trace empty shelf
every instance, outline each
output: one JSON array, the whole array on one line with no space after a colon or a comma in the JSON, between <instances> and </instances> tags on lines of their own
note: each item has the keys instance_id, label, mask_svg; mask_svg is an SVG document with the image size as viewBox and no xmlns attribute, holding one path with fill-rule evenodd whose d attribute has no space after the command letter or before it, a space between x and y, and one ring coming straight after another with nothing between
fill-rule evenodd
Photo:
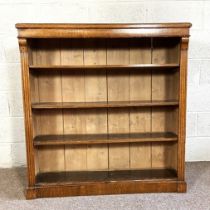
<instances>
[{"instance_id":1,"label":"empty shelf","mask_svg":"<svg viewBox=\"0 0 210 210\"><path fill-rule=\"evenodd\" d=\"M104 108L127 107L144 107L163 106L175 106L179 105L179 102L176 100L169 100L167 101L119 101L99 102L45 102L33 103L32 106L33 109L69 109L88 108Z\"/></svg>"},{"instance_id":2,"label":"empty shelf","mask_svg":"<svg viewBox=\"0 0 210 210\"><path fill-rule=\"evenodd\" d=\"M48 145L71 145L90 144L108 144L106 143L113 144L123 143L138 142L150 142L177 141L177 136L175 133L169 132L159 132L157 133L146 133L114 134L91 134L59 135L44 135L36 136L34 139L34 144L35 146Z\"/></svg>"},{"instance_id":3,"label":"empty shelf","mask_svg":"<svg viewBox=\"0 0 210 210\"><path fill-rule=\"evenodd\" d=\"M108 182L117 181L138 180L159 180L163 179L176 180L177 178L177 174L175 170L171 169L147 169L143 170L130 170L108 171L91 171L69 172L53 172L39 173L36 177L36 185L53 184L59 185L60 184L78 184L82 182L84 183L87 182Z\"/></svg>"},{"instance_id":4,"label":"empty shelf","mask_svg":"<svg viewBox=\"0 0 210 210\"><path fill-rule=\"evenodd\" d=\"M149 68L157 69L178 68L179 66L180 65L176 63L172 63L170 64L144 64L118 65L30 65L29 67L30 69L43 70L62 70L79 69L90 69L88 70L95 69L130 69L130 68L134 69Z\"/></svg>"}]
</instances>

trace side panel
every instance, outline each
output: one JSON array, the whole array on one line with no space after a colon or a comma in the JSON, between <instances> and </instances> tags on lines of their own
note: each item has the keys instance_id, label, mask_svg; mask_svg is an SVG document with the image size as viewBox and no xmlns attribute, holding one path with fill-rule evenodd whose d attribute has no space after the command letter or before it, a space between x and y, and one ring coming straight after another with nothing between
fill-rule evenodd
<instances>
[{"instance_id":1,"label":"side panel","mask_svg":"<svg viewBox=\"0 0 210 210\"><path fill-rule=\"evenodd\" d=\"M22 79L23 99L25 122L25 127L26 145L27 163L28 187L30 187L34 186L35 182L35 152L33 148L33 136L32 115L31 104L30 91L30 87L29 70L28 65L29 67L28 59L29 61L28 52L27 39L18 39L19 43L21 59Z\"/></svg>"},{"instance_id":2,"label":"side panel","mask_svg":"<svg viewBox=\"0 0 210 210\"><path fill-rule=\"evenodd\" d=\"M181 41L181 45L180 64L180 79L179 102L180 106L179 115L179 133L178 152L178 179L180 180L184 180L185 178L185 146L186 126L186 101L187 81L187 54L189 38L182 38Z\"/></svg>"}]
</instances>

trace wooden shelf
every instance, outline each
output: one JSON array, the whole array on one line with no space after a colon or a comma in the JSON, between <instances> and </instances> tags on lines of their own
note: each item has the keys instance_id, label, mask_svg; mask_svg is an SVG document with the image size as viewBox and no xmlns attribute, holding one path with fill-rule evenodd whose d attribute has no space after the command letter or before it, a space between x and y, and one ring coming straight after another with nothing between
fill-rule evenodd
<instances>
[{"instance_id":1,"label":"wooden shelf","mask_svg":"<svg viewBox=\"0 0 210 210\"><path fill-rule=\"evenodd\" d=\"M34 146L55 145L74 145L89 144L87 145L94 144L108 144L106 143L113 144L123 143L140 142L162 142L177 141L177 137L178 138L176 134L171 132L158 132L156 133L146 133L114 134L88 134L66 135L44 135L36 136L34 139Z\"/></svg>"},{"instance_id":2,"label":"wooden shelf","mask_svg":"<svg viewBox=\"0 0 210 210\"><path fill-rule=\"evenodd\" d=\"M94 108L108 108L127 107L145 107L164 106L178 106L179 104L180 103L176 100L169 100L167 101L123 101L95 102L45 102L33 103L32 105L32 109L67 109Z\"/></svg>"},{"instance_id":3,"label":"wooden shelf","mask_svg":"<svg viewBox=\"0 0 210 210\"><path fill-rule=\"evenodd\" d=\"M143 170L130 170L108 171L92 171L70 172L53 172L39 173L36 177L36 184L37 186L42 185L52 185L57 184L55 185L64 184L78 184L82 182L108 182L117 181L138 180L154 180L158 179L162 180L163 179L172 180L176 180L177 178L177 174L175 170L171 169L147 169Z\"/></svg>"},{"instance_id":4,"label":"wooden shelf","mask_svg":"<svg viewBox=\"0 0 210 210\"><path fill-rule=\"evenodd\" d=\"M144 69L146 68L159 69L178 68L179 66L179 64L175 63L171 63L169 64L141 64L123 65L63 65L57 66L59 65L30 65L29 67L30 69L41 70L61 70L80 69L89 69L87 70L96 69L131 69L129 68L136 69Z\"/></svg>"}]
</instances>

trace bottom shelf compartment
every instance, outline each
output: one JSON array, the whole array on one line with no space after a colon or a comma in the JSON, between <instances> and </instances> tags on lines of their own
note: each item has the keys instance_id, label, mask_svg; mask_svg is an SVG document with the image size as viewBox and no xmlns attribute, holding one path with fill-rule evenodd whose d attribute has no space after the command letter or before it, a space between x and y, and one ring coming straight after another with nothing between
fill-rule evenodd
<instances>
[{"instance_id":1,"label":"bottom shelf compartment","mask_svg":"<svg viewBox=\"0 0 210 210\"><path fill-rule=\"evenodd\" d=\"M176 180L177 178L177 174L176 170L172 169L143 169L141 170L127 170L105 171L90 171L68 172L55 172L39 173L36 177L36 185L38 186L43 185L76 184L88 182L105 182L126 181L131 180L135 181L146 180L152 181L153 180Z\"/></svg>"}]
</instances>

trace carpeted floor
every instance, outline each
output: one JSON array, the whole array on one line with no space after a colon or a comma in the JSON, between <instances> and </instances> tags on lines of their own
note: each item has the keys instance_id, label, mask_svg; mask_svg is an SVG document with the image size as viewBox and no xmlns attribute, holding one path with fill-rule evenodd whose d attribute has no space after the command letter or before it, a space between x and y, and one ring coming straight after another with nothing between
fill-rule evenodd
<instances>
[{"instance_id":1,"label":"carpeted floor","mask_svg":"<svg viewBox=\"0 0 210 210\"><path fill-rule=\"evenodd\" d=\"M45 199L25 200L23 192L25 180L25 168L1 169L0 172L0 210L11 210L9 209L20 210L32 209L35 210L45 210L49 209L51 210L74 209L72 210L82 209L87 210L96 209L104 210L102 209L114 210L123 209L127 210L134 209L145 209L143 210L151 209L153 210L158 209L162 210L166 209L170 210L175 209L194 210L210 210L210 162L198 162L194 163L186 163L186 178L188 185L188 192L185 194L170 193L172 194L143 194L121 195L78 197L54 198Z\"/></svg>"}]
</instances>

